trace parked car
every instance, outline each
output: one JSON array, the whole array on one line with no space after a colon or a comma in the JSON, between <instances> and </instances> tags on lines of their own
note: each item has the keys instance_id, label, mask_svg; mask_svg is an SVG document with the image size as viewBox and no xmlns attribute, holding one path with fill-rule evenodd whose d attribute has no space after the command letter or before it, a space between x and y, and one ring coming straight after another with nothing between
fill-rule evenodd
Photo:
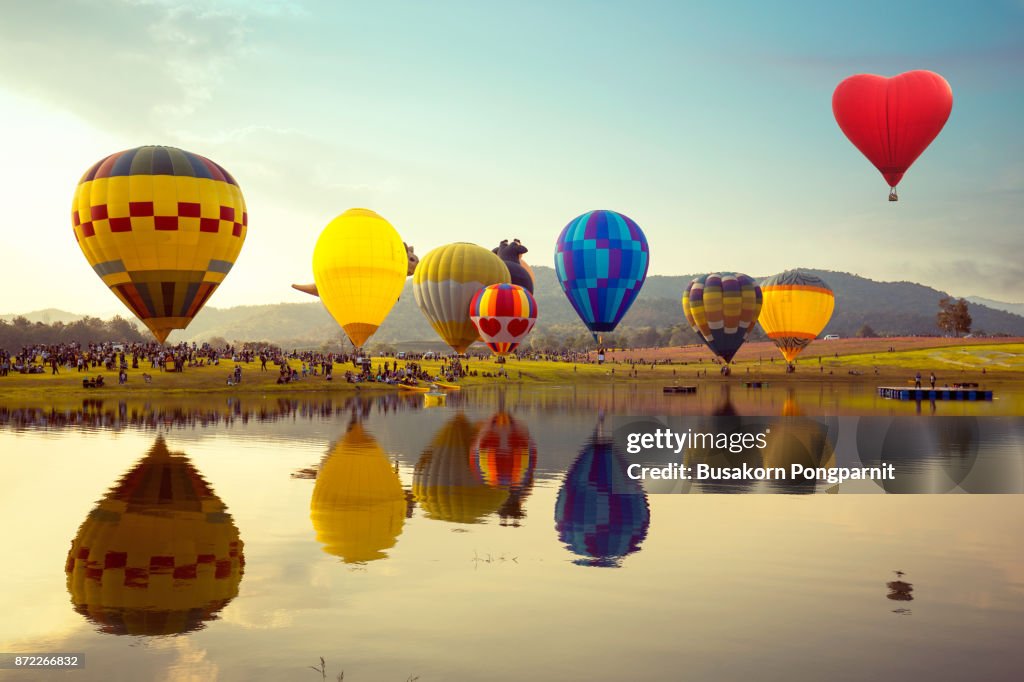
<instances>
[{"instance_id":1,"label":"parked car","mask_svg":"<svg viewBox=\"0 0 1024 682\"><path fill-rule=\"evenodd\" d=\"M840 336L836 334L828 334L823 337L823 340L837 340L841 337Z\"/></svg>"}]
</instances>

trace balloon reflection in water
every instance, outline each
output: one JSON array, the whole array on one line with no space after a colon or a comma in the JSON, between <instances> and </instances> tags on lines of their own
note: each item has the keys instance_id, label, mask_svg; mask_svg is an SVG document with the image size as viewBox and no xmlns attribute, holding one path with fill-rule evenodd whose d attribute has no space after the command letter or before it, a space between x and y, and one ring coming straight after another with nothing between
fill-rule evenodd
<instances>
[{"instance_id":1,"label":"balloon reflection in water","mask_svg":"<svg viewBox=\"0 0 1024 682\"><path fill-rule=\"evenodd\" d=\"M150 452L116 484L90 513L73 540L66 563L67 585L75 610L100 626L101 632L132 635L170 635L199 630L237 595L244 565L240 536L224 504L183 454L170 453L163 439L159 437Z\"/></svg>"},{"instance_id":2,"label":"balloon reflection in water","mask_svg":"<svg viewBox=\"0 0 1024 682\"><path fill-rule=\"evenodd\" d=\"M573 562L579 565L607 567L618 567L627 555L638 551L648 531L650 515L646 494L638 483L627 476L627 463L614 453L613 440L596 436L585 446L567 474L558 494L555 512L556 528L560 539L578 558Z\"/></svg>"},{"instance_id":3,"label":"balloon reflection in water","mask_svg":"<svg viewBox=\"0 0 1024 682\"><path fill-rule=\"evenodd\" d=\"M509 493L507 489L487 485L477 474L471 458L472 447L481 430L480 425L472 422L461 412L455 415L439 430L421 456L414 469L413 494L416 501L424 510L428 518L458 523L481 523L485 517L498 511L507 500Z\"/></svg>"},{"instance_id":4,"label":"balloon reflection in water","mask_svg":"<svg viewBox=\"0 0 1024 682\"><path fill-rule=\"evenodd\" d=\"M508 498L498 511L502 524L518 526L518 520L526 516L522 505L533 486L533 476L537 460L537 450L525 423L518 420L506 412L498 412L492 416L482 428L472 447L471 455L477 478L491 488L507 490Z\"/></svg>"},{"instance_id":5,"label":"balloon reflection in water","mask_svg":"<svg viewBox=\"0 0 1024 682\"><path fill-rule=\"evenodd\" d=\"M386 550L394 546L402 531L407 507L404 491L397 473L375 438L364 430L360 423L354 422L325 459L317 474L311 501L311 521L317 537L325 552L338 556L346 563L362 563L387 557Z\"/></svg>"}]
</instances>

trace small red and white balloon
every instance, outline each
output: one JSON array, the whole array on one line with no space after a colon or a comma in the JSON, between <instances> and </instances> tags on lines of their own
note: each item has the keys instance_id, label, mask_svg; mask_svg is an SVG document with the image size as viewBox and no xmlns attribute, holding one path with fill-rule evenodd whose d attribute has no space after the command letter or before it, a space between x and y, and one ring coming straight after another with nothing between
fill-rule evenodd
<instances>
[{"instance_id":1,"label":"small red and white balloon","mask_svg":"<svg viewBox=\"0 0 1024 682\"><path fill-rule=\"evenodd\" d=\"M538 314L537 304L532 295L524 288L515 284L501 283L488 286L477 291L470 303L469 310L470 318L477 329L481 338L495 355L505 355L518 347L535 325Z\"/></svg>"}]
</instances>

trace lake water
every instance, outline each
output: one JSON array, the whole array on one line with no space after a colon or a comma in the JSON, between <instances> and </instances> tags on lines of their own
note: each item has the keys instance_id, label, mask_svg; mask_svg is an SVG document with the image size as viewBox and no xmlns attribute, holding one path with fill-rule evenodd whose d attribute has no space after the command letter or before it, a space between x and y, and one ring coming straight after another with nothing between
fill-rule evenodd
<instances>
[{"instance_id":1,"label":"lake water","mask_svg":"<svg viewBox=\"0 0 1024 682\"><path fill-rule=\"evenodd\" d=\"M84 652L85 669L65 672L0 671L3 679L152 680L318 680L321 655L331 681L344 670L346 682L404 680L571 680L1020 679L1024 662L1024 498L1019 495L657 494L623 478L621 459L611 451L606 425L620 415L828 415L833 394L809 387L755 391L712 386L694 396L664 396L650 389L472 389L428 410L421 395L327 400L312 398L0 407L0 507L4 553L0 608L0 652ZM910 468L929 482L956 467L970 439L973 467L997 466L1006 491L1018 489L1024 430L1002 404L939 403L936 415L962 418L952 432L924 408L863 397L863 414L911 420L933 435ZM694 486L692 492L779 492L760 485L734 489Z\"/></svg>"}]
</instances>

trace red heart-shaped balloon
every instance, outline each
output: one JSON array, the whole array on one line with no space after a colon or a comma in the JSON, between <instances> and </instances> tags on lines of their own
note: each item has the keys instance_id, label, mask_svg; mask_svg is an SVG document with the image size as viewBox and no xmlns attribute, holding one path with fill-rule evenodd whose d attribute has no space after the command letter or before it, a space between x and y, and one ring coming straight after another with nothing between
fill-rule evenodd
<instances>
[{"instance_id":1,"label":"red heart-shaped balloon","mask_svg":"<svg viewBox=\"0 0 1024 682\"><path fill-rule=\"evenodd\" d=\"M502 326L500 320L492 318L480 318L477 323L477 325L481 333L486 337L492 337L500 333Z\"/></svg>"},{"instance_id":2,"label":"red heart-shaped balloon","mask_svg":"<svg viewBox=\"0 0 1024 682\"><path fill-rule=\"evenodd\" d=\"M530 319L522 318L511 319L507 324L507 329L513 338L519 337L526 332L530 324Z\"/></svg>"},{"instance_id":3,"label":"red heart-shaped balloon","mask_svg":"<svg viewBox=\"0 0 1024 682\"><path fill-rule=\"evenodd\" d=\"M937 136L947 121L952 107L952 91L947 81L942 76L929 71L920 70L907 72L891 78L866 74L851 76L840 83L833 94L833 112L839 126L852 143L877 167L891 187L895 187L909 167Z\"/></svg>"}]
</instances>

